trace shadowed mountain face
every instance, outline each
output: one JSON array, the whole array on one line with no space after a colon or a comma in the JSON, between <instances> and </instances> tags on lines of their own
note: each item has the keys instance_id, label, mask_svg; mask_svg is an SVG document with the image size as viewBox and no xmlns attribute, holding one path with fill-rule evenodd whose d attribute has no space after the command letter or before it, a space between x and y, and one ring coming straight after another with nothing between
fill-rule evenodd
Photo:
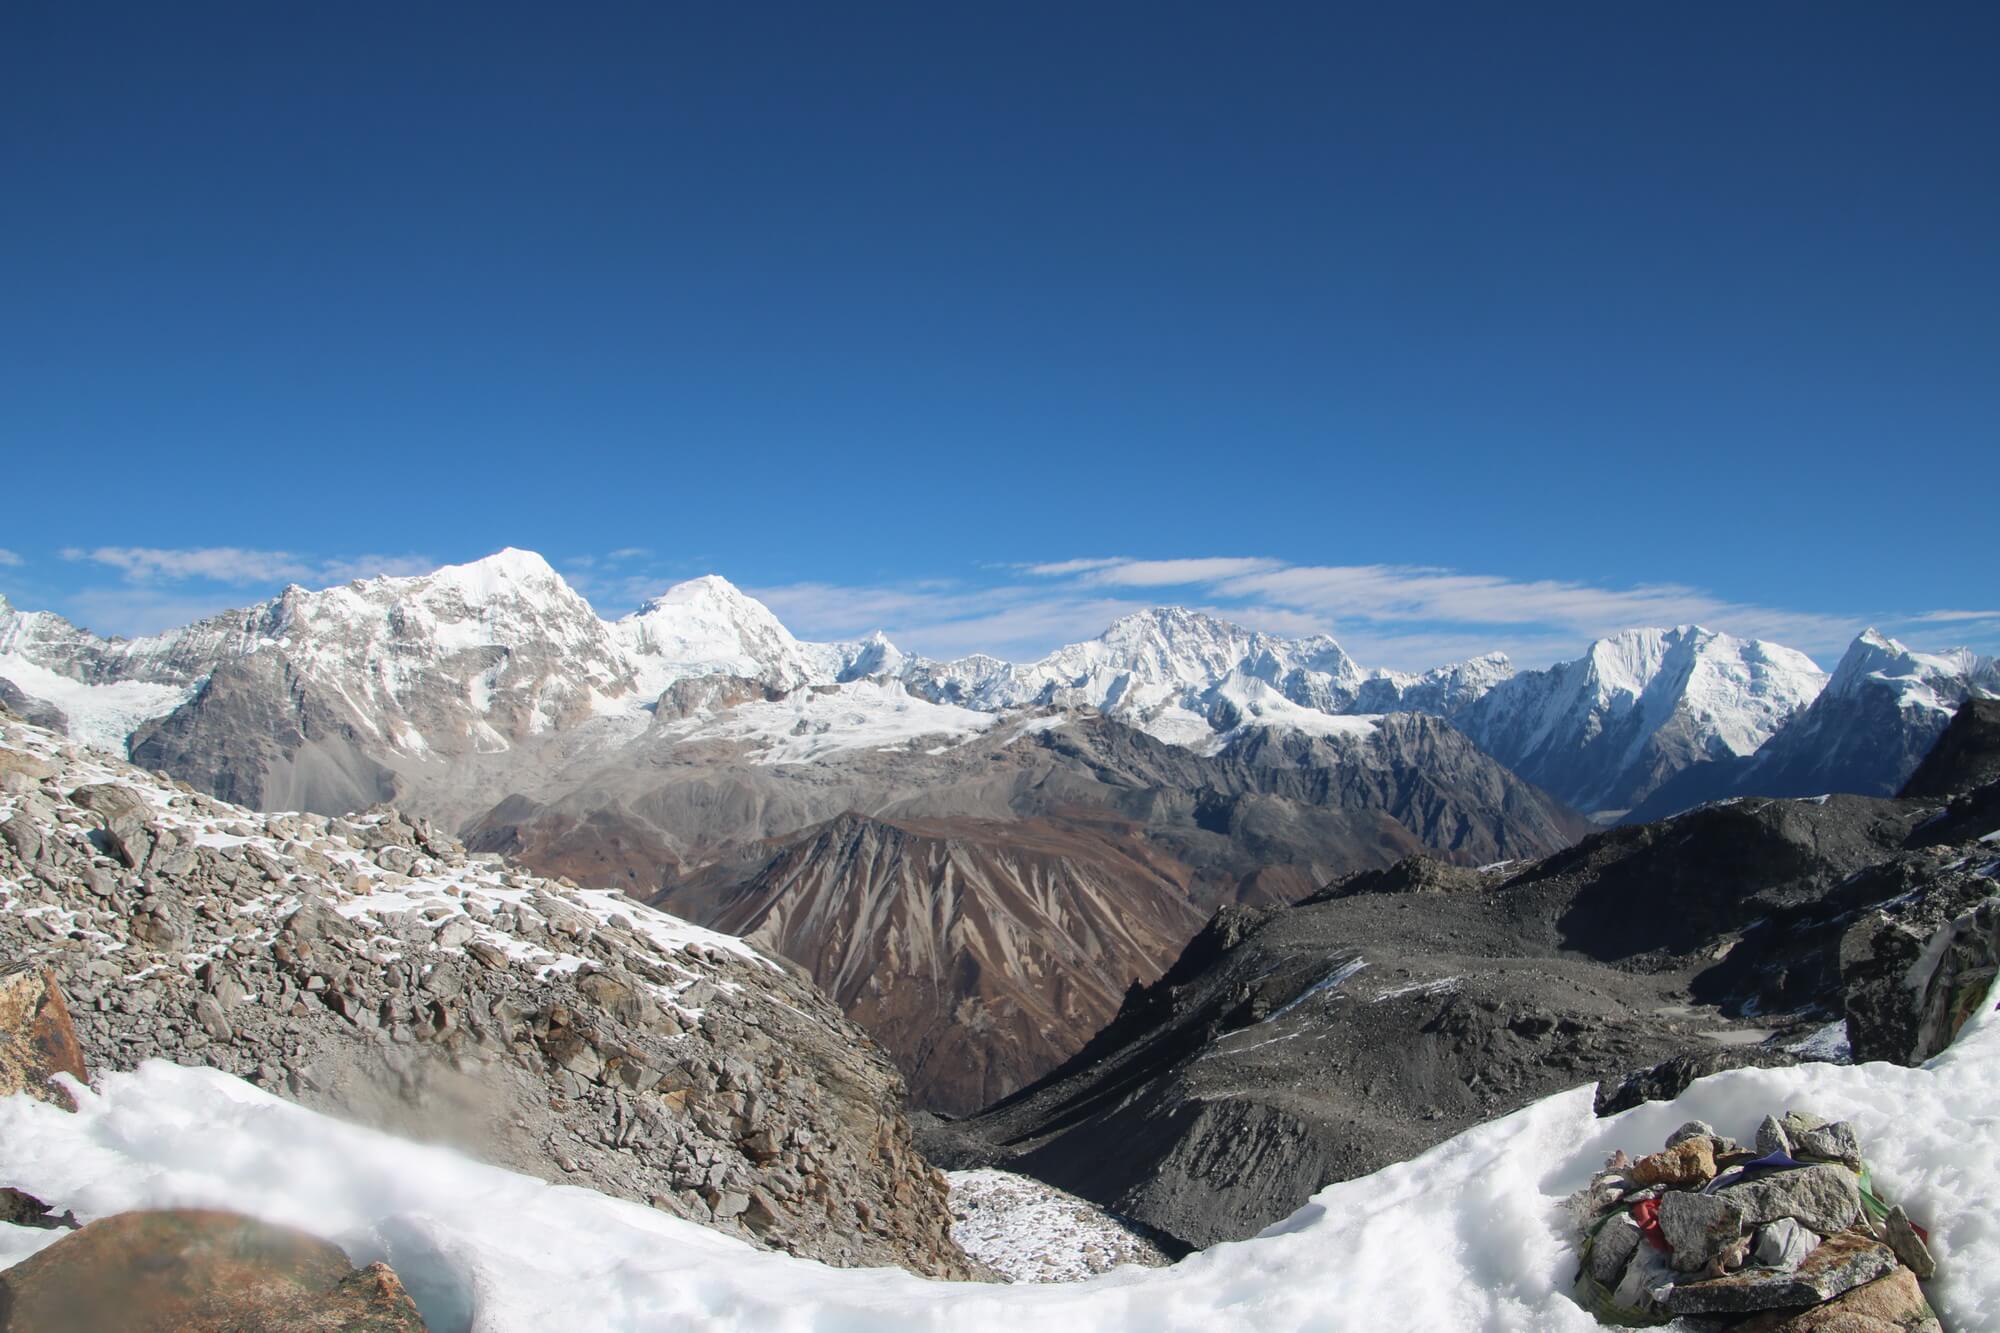
<instances>
[{"instance_id":1,"label":"shadowed mountain face","mask_svg":"<svg viewBox=\"0 0 2000 1333\"><path fill-rule=\"evenodd\" d=\"M1916 652L1872 630L1856 637L1822 692L1751 755L1691 765L1673 776L1631 812L1633 821L1655 818L1707 801L1730 796L1809 796L1832 792L1887 796L1900 791L1964 704L2000 697L2000 663L1964 650L1938 654Z\"/></svg>"},{"instance_id":2,"label":"shadowed mountain face","mask_svg":"<svg viewBox=\"0 0 2000 1333\"><path fill-rule=\"evenodd\" d=\"M1930 775L1952 799L1743 800L1657 823L1605 831L1539 862L1494 872L1419 859L1349 877L1293 907L1222 908L1157 982L1132 992L1113 1021L1052 1075L968 1120L920 1124L927 1152L946 1166L1000 1165L1036 1175L1123 1213L1193 1248L1244 1237L1285 1216L1322 1186L1407 1158L1469 1126L1593 1078L1639 1097L1648 1083L1623 1076L1653 1066L1652 1083L1737 1064L1797 1061L1787 1046L1846 1014L1857 1046L1919 1029L1936 1014L1904 1015L1912 958L1933 959L1927 935L1999 890L2000 863L1981 839L2000 827L2000 787L1965 788L1987 769L1978 736L1968 736ZM1964 977L1990 984L1992 951L1975 936L1962 945Z\"/></svg>"}]
</instances>

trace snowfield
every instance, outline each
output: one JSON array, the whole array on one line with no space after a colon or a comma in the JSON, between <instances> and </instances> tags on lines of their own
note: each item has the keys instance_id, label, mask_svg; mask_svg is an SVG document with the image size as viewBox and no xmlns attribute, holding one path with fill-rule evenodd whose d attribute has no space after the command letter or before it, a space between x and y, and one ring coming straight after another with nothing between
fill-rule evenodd
<instances>
[{"instance_id":1,"label":"snowfield","mask_svg":"<svg viewBox=\"0 0 2000 1333\"><path fill-rule=\"evenodd\" d=\"M316 1115L214 1071L150 1062L134 1072L105 1074L74 1115L19 1095L0 1103L0 1179L90 1219L137 1206L229 1207L333 1239L359 1264L382 1258L396 1267L436 1333L585 1329L808 1330L837 1333L879 1329L988 1330L1383 1330L1547 1333L1600 1327L1566 1296L1574 1265L1563 1202L1614 1149L1651 1150L1681 1122L1697 1117L1746 1140L1766 1112L1794 1107L1852 1121L1868 1149L1878 1188L1929 1228L1941 1271L1927 1291L1948 1329L2000 1328L2000 1018L1986 1005L1953 1047L1918 1070L1879 1064L1737 1071L1701 1081L1675 1102L1649 1104L1604 1121L1592 1117L1590 1088L1577 1088L1465 1133L1409 1162L1327 1188L1290 1218L1250 1241L1217 1246L1163 1270L1129 1267L1071 1284L996 1286L931 1282L897 1270L842 1270L763 1251L635 1204L530 1178ZM58 1237L0 1225L0 1262L11 1263Z\"/></svg>"},{"instance_id":2,"label":"snowfield","mask_svg":"<svg viewBox=\"0 0 2000 1333\"><path fill-rule=\"evenodd\" d=\"M947 1172L954 1218L952 1237L967 1254L1015 1282L1073 1282L1126 1263L1160 1267L1169 1262L1165 1253L1139 1230L1095 1204L1030 1177L994 1168Z\"/></svg>"}]
</instances>

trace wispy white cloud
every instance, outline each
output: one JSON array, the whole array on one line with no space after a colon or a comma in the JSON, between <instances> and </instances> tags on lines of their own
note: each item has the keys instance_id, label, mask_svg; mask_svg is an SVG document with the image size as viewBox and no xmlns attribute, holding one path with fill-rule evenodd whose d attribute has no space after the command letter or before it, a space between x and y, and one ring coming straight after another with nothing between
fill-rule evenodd
<instances>
[{"instance_id":1,"label":"wispy white cloud","mask_svg":"<svg viewBox=\"0 0 2000 1333\"><path fill-rule=\"evenodd\" d=\"M25 563L21 556L10 550L0 548L0 567L18 567Z\"/></svg>"},{"instance_id":2,"label":"wispy white cloud","mask_svg":"<svg viewBox=\"0 0 2000 1333\"><path fill-rule=\"evenodd\" d=\"M1225 580L1255 575L1281 568L1280 563L1271 559L1240 557L1210 557L1155 560L1125 560L1109 563L1080 575L1080 581L1093 584L1126 587L1167 587L1216 584Z\"/></svg>"},{"instance_id":3,"label":"wispy white cloud","mask_svg":"<svg viewBox=\"0 0 2000 1333\"><path fill-rule=\"evenodd\" d=\"M1372 565L1364 566L1289 566L1217 581L1213 591L1228 597L1254 597L1321 612L1341 625L1357 622L1382 636L1398 625L1440 626L1484 626L1536 630L1535 639L1557 630L1584 641L1635 626L1667 626L1692 622L1738 634L1771 639L1811 651L1843 646L1863 624L1858 617L1794 611L1734 602L1682 584L1653 584L1619 588L1557 580L1520 580L1427 567Z\"/></svg>"},{"instance_id":4,"label":"wispy white cloud","mask_svg":"<svg viewBox=\"0 0 2000 1333\"><path fill-rule=\"evenodd\" d=\"M232 547L168 548L104 546L92 548L66 548L60 553L66 561L94 563L117 569L128 583L170 582L195 579L239 585L297 582L325 585L385 574L418 574L437 568L437 562L423 555L367 555L314 559L289 552Z\"/></svg>"},{"instance_id":5,"label":"wispy white cloud","mask_svg":"<svg viewBox=\"0 0 2000 1333\"><path fill-rule=\"evenodd\" d=\"M1123 557L1074 559L1056 562L1018 566L1021 571L1032 575L1046 577L1065 577L1127 563Z\"/></svg>"},{"instance_id":6,"label":"wispy white cloud","mask_svg":"<svg viewBox=\"0 0 2000 1333\"><path fill-rule=\"evenodd\" d=\"M1950 622L2000 620L2000 610L1936 610L1908 617L1908 621L1926 623L1946 623Z\"/></svg>"},{"instance_id":7,"label":"wispy white cloud","mask_svg":"<svg viewBox=\"0 0 2000 1333\"><path fill-rule=\"evenodd\" d=\"M1255 629L1289 635L1332 633L1363 663L1413 671L1498 650L1526 667L1577 655L1591 640L1630 627L1692 623L1781 643L1823 656L1838 653L1865 622L1862 618L1737 603L1689 585L1664 583L1618 588L1577 581L1516 579L1429 566L1299 566L1260 556L1140 560L1122 557L1076 559L1011 566L1018 578L996 584L853 585L803 583L752 590L802 636L847 639L880 628L907 649L936 657L976 651L1019 660L1039 657L1060 643L1095 636L1117 617L1163 601L1179 601Z\"/></svg>"},{"instance_id":8,"label":"wispy white cloud","mask_svg":"<svg viewBox=\"0 0 2000 1333\"><path fill-rule=\"evenodd\" d=\"M294 580L310 576L311 568L298 557L288 552L226 547L179 549L103 546L89 549L67 548L60 553L65 560L94 562L117 569L130 581L201 579L240 584Z\"/></svg>"}]
</instances>

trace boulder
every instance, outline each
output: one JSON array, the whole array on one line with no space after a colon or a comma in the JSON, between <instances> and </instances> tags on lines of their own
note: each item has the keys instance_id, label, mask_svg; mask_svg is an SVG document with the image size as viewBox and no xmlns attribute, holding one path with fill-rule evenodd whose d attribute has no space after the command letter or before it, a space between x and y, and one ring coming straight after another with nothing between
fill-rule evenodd
<instances>
[{"instance_id":1,"label":"boulder","mask_svg":"<svg viewBox=\"0 0 2000 1333\"><path fill-rule=\"evenodd\" d=\"M0 1189L0 1223L16 1226L51 1230L56 1229L75 1229L78 1225L73 1213L67 1210L58 1217L47 1203L23 1191L9 1187Z\"/></svg>"},{"instance_id":2,"label":"boulder","mask_svg":"<svg viewBox=\"0 0 2000 1333\"><path fill-rule=\"evenodd\" d=\"M79 787L71 793L72 803L96 813L103 819L102 840L106 851L131 869L143 869L156 838L150 827L151 809L140 795L129 787L115 783L99 783Z\"/></svg>"},{"instance_id":3,"label":"boulder","mask_svg":"<svg viewBox=\"0 0 2000 1333\"><path fill-rule=\"evenodd\" d=\"M1920 1279L1928 1279L1935 1274L1936 1266L1925 1239L1918 1233L1901 1206L1897 1205L1890 1209L1882 1224L1883 1237L1897 1255L1900 1261Z\"/></svg>"},{"instance_id":4,"label":"boulder","mask_svg":"<svg viewBox=\"0 0 2000 1333\"><path fill-rule=\"evenodd\" d=\"M1856 1233L1845 1232L1822 1241L1793 1271L1750 1269L1703 1281L1682 1281L1663 1301L1667 1310L1675 1314L1727 1314L1818 1305L1849 1290L1896 1272L1899 1266L1891 1249Z\"/></svg>"},{"instance_id":5,"label":"boulder","mask_svg":"<svg viewBox=\"0 0 2000 1333\"><path fill-rule=\"evenodd\" d=\"M72 1111L77 1108L69 1092L51 1081L54 1074L67 1074L81 1082L89 1080L84 1058L66 1003L52 972L33 964L17 964L0 974L0 1097L22 1092Z\"/></svg>"},{"instance_id":6,"label":"boulder","mask_svg":"<svg viewBox=\"0 0 2000 1333\"><path fill-rule=\"evenodd\" d=\"M1659 1227L1673 1251L1673 1267L1680 1272L1697 1272L1704 1269L1742 1238L1745 1230L1744 1212L1740 1204L1724 1196L1675 1191L1665 1195L1660 1199Z\"/></svg>"},{"instance_id":7,"label":"boulder","mask_svg":"<svg viewBox=\"0 0 2000 1333\"><path fill-rule=\"evenodd\" d=\"M1688 1140L1695 1138L1718 1138L1715 1129L1705 1121L1693 1120L1685 1123L1668 1136L1664 1147L1671 1149Z\"/></svg>"},{"instance_id":8,"label":"boulder","mask_svg":"<svg viewBox=\"0 0 2000 1333\"><path fill-rule=\"evenodd\" d=\"M43 838L33 821L24 812L16 811L0 823L0 844L11 850L22 863L32 864L40 860L43 846Z\"/></svg>"},{"instance_id":9,"label":"boulder","mask_svg":"<svg viewBox=\"0 0 2000 1333\"><path fill-rule=\"evenodd\" d=\"M1885 1276L1851 1289L1831 1301L1803 1311L1780 1311L1757 1316L1733 1329L1731 1333L1939 1333L1939 1324L1914 1276L1908 1269L1897 1269Z\"/></svg>"},{"instance_id":10,"label":"boulder","mask_svg":"<svg viewBox=\"0 0 2000 1333\"><path fill-rule=\"evenodd\" d=\"M1589 1259L1592 1276L1605 1286L1615 1286L1643 1239L1643 1231L1628 1213L1620 1213L1602 1226L1593 1239Z\"/></svg>"},{"instance_id":11,"label":"boulder","mask_svg":"<svg viewBox=\"0 0 2000 1333\"><path fill-rule=\"evenodd\" d=\"M1633 1184L1641 1187L1658 1184L1679 1188L1704 1184L1716 1175L1712 1138L1704 1137L1685 1139L1663 1151L1641 1159L1632 1168L1629 1174Z\"/></svg>"},{"instance_id":12,"label":"boulder","mask_svg":"<svg viewBox=\"0 0 2000 1333\"><path fill-rule=\"evenodd\" d=\"M268 1333L421 1333L426 1325L392 1270L379 1263L358 1271L337 1247L301 1232L218 1210L167 1210L117 1214L86 1226L0 1274L0 1333L94 1333L115 1328L124 1333L228 1333L253 1329Z\"/></svg>"},{"instance_id":13,"label":"boulder","mask_svg":"<svg viewBox=\"0 0 2000 1333\"><path fill-rule=\"evenodd\" d=\"M1793 1154L1801 1158L1841 1162L1853 1170L1860 1170L1863 1164L1858 1137L1849 1123L1842 1121L1809 1129L1796 1136Z\"/></svg>"},{"instance_id":14,"label":"boulder","mask_svg":"<svg viewBox=\"0 0 2000 1333\"><path fill-rule=\"evenodd\" d=\"M1802 1169L1771 1172L1737 1184L1723 1186L1714 1197L1732 1200L1743 1212L1746 1224L1754 1227L1790 1217L1825 1237L1851 1226L1860 1215L1861 1203L1858 1183L1854 1174L1843 1165L1823 1164Z\"/></svg>"}]
</instances>

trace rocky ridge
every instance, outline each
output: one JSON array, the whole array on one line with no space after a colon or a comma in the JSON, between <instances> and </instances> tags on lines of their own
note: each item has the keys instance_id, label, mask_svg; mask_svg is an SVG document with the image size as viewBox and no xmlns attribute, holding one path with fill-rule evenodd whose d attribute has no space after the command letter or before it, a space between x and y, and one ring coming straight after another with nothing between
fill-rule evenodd
<instances>
[{"instance_id":1,"label":"rocky ridge","mask_svg":"<svg viewBox=\"0 0 2000 1333\"><path fill-rule=\"evenodd\" d=\"M1581 658L1542 670L1514 673L1449 714L1476 742L1519 774L1580 809L1611 818L1639 803L1665 782L1694 765L1752 755L1819 694L1829 678L1807 656L1789 648L1682 625L1670 630L1634 629L1594 642Z\"/></svg>"},{"instance_id":2,"label":"rocky ridge","mask_svg":"<svg viewBox=\"0 0 2000 1333\"><path fill-rule=\"evenodd\" d=\"M826 821L745 846L665 884L653 900L679 915L750 938L797 961L896 1057L918 1105L962 1115L1007 1094L1058 1065L1113 1016L1128 985L1157 976L1218 902L1288 903L1344 870L1388 864L1420 850L1474 863L1548 851L1581 834L1587 825L1480 753L1446 723L1420 715L1391 715L1328 737L1239 723L1227 747L1203 756L1103 716L1051 716L934 754L854 758L845 765L782 766L723 777L675 748L649 762L575 775L576 789L554 812L519 811L515 823L474 828L470 840L532 859L561 844L583 811L619 819L623 843L642 856L671 839L676 822L726 829L721 813L790 821L817 807ZM645 774L643 790L619 785L627 766Z\"/></svg>"},{"instance_id":3,"label":"rocky ridge","mask_svg":"<svg viewBox=\"0 0 2000 1333\"><path fill-rule=\"evenodd\" d=\"M11 957L39 960L68 993L76 1035L94 1068L124 1068L150 1057L218 1067L310 1106L417 1137L449 1142L503 1165L636 1200L766 1245L840 1264L896 1264L944 1277L973 1271L950 1239L944 1180L914 1151L895 1070L802 976L750 948L617 896L523 873L387 808L348 818L255 814L85 749L0 713L0 937Z\"/></svg>"},{"instance_id":4,"label":"rocky ridge","mask_svg":"<svg viewBox=\"0 0 2000 1333\"><path fill-rule=\"evenodd\" d=\"M1738 1065L1853 1058L1921 1062L1948 1042L2000 970L2000 783L1971 787L1984 772L1976 764L1935 779L1954 799L1735 800L1654 824L1611 829L1536 864L1468 869L1421 859L1349 877L1290 909L1222 909L1156 983L1131 990L1116 1019L1061 1070L968 1121L919 1120L919 1131L933 1156L951 1166L996 1165L1037 1175L1196 1248L1246 1235L1279 1218L1322 1186L1410 1156L1458 1130L1580 1081L1600 1080L1599 1113L1678 1093L1695 1077Z\"/></svg>"},{"instance_id":5,"label":"rocky ridge","mask_svg":"<svg viewBox=\"0 0 2000 1333\"><path fill-rule=\"evenodd\" d=\"M1700 802L1736 795L1805 796L1836 792L1886 796L1900 791L1964 702L2000 698L2000 661L1961 649L1943 653L1920 653L1872 629L1855 638L1819 695L1751 755L1693 764L1663 783L1631 813L1634 819L1655 818Z\"/></svg>"}]
</instances>

